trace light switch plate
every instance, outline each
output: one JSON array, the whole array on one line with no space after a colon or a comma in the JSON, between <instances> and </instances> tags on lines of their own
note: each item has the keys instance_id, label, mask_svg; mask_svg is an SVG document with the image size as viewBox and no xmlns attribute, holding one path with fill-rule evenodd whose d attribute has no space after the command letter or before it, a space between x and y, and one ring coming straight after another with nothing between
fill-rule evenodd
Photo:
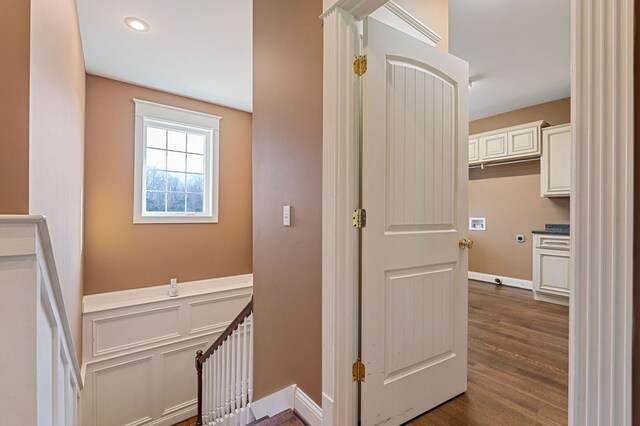
<instances>
[{"instance_id":1,"label":"light switch plate","mask_svg":"<svg viewBox=\"0 0 640 426\"><path fill-rule=\"evenodd\" d=\"M283 225L288 227L291 226L291 206L287 205L286 205L284 206L283 207Z\"/></svg>"}]
</instances>

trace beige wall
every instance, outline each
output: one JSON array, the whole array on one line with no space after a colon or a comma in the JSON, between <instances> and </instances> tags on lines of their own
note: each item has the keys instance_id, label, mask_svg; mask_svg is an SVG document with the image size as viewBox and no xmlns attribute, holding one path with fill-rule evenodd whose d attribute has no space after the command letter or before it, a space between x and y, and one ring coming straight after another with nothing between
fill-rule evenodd
<instances>
[{"instance_id":1,"label":"beige wall","mask_svg":"<svg viewBox=\"0 0 640 426\"><path fill-rule=\"evenodd\" d=\"M255 383L256 400L295 382L317 403L321 402L321 282L322 142L322 23L318 18L322 11L322 0L263 0L254 2L254 106L253 129L254 196ZM292 205L292 227L282 227L282 205Z\"/></svg>"},{"instance_id":2,"label":"beige wall","mask_svg":"<svg viewBox=\"0 0 640 426\"><path fill-rule=\"evenodd\" d=\"M175 277L180 282L251 273L252 269L251 234L251 114L154 90L87 74L85 170L84 293L91 294L165 284ZM219 224L133 224L134 158L134 98L141 99L221 116L220 159Z\"/></svg>"},{"instance_id":3,"label":"beige wall","mask_svg":"<svg viewBox=\"0 0 640 426\"><path fill-rule=\"evenodd\" d=\"M2 13L0 13L0 128L4 130L0 143L0 181L2 185L0 192L0 214L28 214L29 180L29 80L30 56L30 0L5 0L2 4Z\"/></svg>"},{"instance_id":4,"label":"beige wall","mask_svg":"<svg viewBox=\"0 0 640 426\"><path fill-rule=\"evenodd\" d=\"M254 194L254 283L256 327L255 336L255 381L256 399L295 383L317 403L321 403L321 322L322 162L322 24L317 18L322 12L322 1L264 0L254 2L254 105L253 128ZM418 1L401 0L403 6L446 39L440 46L446 49L448 26L447 1L439 0ZM292 205L292 227L282 227L282 205ZM291 52L296 52L296 59L291 61Z\"/></svg>"},{"instance_id":5,"label":"beige wall","mask_svg":"<svg viewBox=\"0 0 640 426\"><path fill-rule=\"evenodd\" d=\"M84 62L75 0L31 0L30 98L29 103L30 114L29 133L30 154L29 213L46 215L63 296L77 353L80 347L82 282L81 277L83 149L84 141L85 77Z\"/></svg>"},{"instance_id":6,"label":"beige wall","mask_svg":"<svg viewBox=\"0 0 640 426\"><path fill-rule=\"evenodd\" d=\"M569 198L540 198L540 163L537 161L512 165L503 165L482 169L471 169L469 175L469 216L474 217L487 217L487 231L468 231L475 244L469 255L469 271L532 280L532 239L531 230L543 228L546 223L569 223ZM471 122L469 132L471 134L492 130L542 119L553 125L570 122L570 100L568 98L518 110ZM527 240L523 245L515 242L515 234L524 234Z\"/></svg>"},{"instance_id":7,"label":"beige wall","mask_svg":"<svg viewBox=\"0 0 640 426\"><path fill-rule=\"evenodd\" d=\"M442 37L442 41L438 43L437 47L447 52L449 39L448 34L449 21L448 17L449 13L448 0L396 0L395 2L405 9L413 15L419 20Z\"/></svg>"}]
</instances>

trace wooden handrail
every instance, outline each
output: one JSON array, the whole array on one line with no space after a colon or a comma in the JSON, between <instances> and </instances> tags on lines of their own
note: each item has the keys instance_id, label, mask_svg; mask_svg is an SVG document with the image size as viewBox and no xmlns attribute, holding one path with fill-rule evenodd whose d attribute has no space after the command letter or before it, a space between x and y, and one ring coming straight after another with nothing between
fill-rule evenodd
<instances>
[{"instance_id":1,"label":"wooden handrail","mask_svg":"<svg viewBox=\"0 0 640 426\"><path fill-rule=\"evenodd\" d=\"M253 311L253 295L249 302L237 316L222 333L207 350L198 357L196 361L201 364L205 362L208 357L219 347L222 345L222 344L238 327Z\"/></svg>"},{"instance_id":2,"label":"wooden handrail","mask_svg":"<svg viewBox=\"0 0 640 426\"><path fill-rule=\"evenodd\" d=\"M203 385L202 381L203 365L206 361L233 333L253 312L253 296L250 301L222 333L204 353L200 350L197 351L195 359L195 365L197 373L197 393L198 397L197 404L197 417L196 426L202 426L202 396L202 389Z\"/></svg>"}]
</instances>

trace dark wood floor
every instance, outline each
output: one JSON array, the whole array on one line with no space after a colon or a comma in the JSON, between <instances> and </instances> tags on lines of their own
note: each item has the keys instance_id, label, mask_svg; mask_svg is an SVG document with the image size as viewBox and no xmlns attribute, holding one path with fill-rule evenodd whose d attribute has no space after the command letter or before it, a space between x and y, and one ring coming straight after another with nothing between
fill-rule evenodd
<instances>
[{"instance_id":1,"label":"dark wood floor","mask_svg":"<svg viewBox=\"0 0 640 426\"><path fill-rule=\"evenodd\" d=\"M298 415L298 414L290 409L288 409L272 417L266 417L263 419L256 420L247 426L308 426ZM196 416L180 423L175 424L174 426L196 426Z\"/></svg>"},{"instance_id":2,"label":"dark wood floor","mask_svg":"<svg viewBox=\"0 0 640 426\"><path fill-rule=\"evenodd\" d=\"M567 425L568 389L568 307L534 301L531 291L470 281L469 286L468 388L466 393L438 407L408 423L414 426L485 425L489 426L508 425Z\"/></svg>"},{"instance_id":3,"label":"dark wood floor","mask_svg":"<svg viewBox=\"0 0 640 426\"><path fill-rule=\"evenodd\" d=\"M484 426L567 425L568 385L568 307L534 301L531 291L470 281L469 286L468 388L466 393L407 423L414 426ZM194 419L180 424L178 426L195 426Z\"/></svg>"},{"instance_id":4,"label":"dark wood floor","mask_svg":"<svg viewBox=\"0 0 640 426\"><path fill-rule=\"evenodd\" d=\"M197 419L198 418L194 417L192 418L191 418L176 424L173 426L196 426Z\"/></svg>"}]
</instances>

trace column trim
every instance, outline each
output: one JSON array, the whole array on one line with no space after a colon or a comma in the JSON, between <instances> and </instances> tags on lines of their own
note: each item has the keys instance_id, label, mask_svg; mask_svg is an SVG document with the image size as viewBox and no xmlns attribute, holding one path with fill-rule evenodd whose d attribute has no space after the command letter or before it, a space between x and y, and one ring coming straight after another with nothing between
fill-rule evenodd
<instances>
[{"instance_id":1,"label":"column trim","mask_svg":"<svg viewBox=\"0 0 640 426\"><path fill-rule=\"evenodd\" d=\"M573 132L573 183L571 203L572 251L569 363L569 425L631 425L631 373L633 262L633 70L634 0L572 0L572 67L573 71L571 104Z\"/></svg>"}]
</instances>

